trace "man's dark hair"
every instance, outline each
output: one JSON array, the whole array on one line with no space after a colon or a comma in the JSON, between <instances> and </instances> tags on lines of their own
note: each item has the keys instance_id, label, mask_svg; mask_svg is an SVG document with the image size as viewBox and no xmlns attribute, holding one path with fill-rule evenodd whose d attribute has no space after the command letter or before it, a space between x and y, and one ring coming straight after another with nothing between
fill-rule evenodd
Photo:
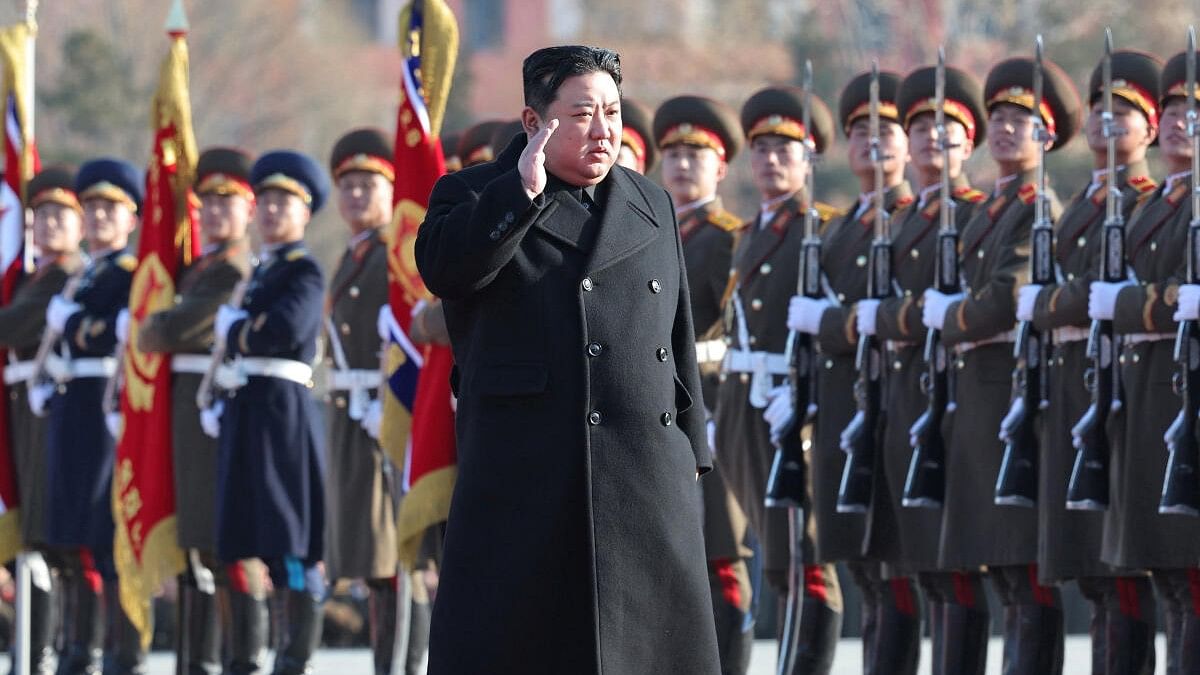
<instances>
[{"instance_id":1,"label":"man's dark hair","mask_svg":"<svg viewBox=\"0 0 1200 675\"><path fill-rule=\"evenodd\" d=\"M530 54L523 62L523 80L525 104L544 117L549 105L556 99L558 90L564 81L571 77L597 72L607 72L613 79L620 93L622 79L619 53L612 50L597 47L573 45L543 48Z\"/></svg>"}]
</instances>

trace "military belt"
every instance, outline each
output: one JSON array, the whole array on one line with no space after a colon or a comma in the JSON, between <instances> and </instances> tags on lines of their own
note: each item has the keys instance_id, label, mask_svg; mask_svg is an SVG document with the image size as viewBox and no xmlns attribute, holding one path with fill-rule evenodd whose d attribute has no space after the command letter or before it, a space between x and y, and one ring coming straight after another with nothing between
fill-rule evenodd
<instances>
[{"instance_id":1,"label":"military belt","mask_svg":"<svg viewBox=\"0 0 1200 675\"><path fill-rule=\"evenodd\" d=\"M211 355L195 354L176 354L172 356L171 371L175 373L200 374L206 374L212 359Z\"/></svg>"},{"instance_id":2,"label":"military belt","mask_svg":"<svg viewBox=\"0 0 1200 675\"><path fill-rule=\"evenodd\" d=\"M698 364L722 363L728 347L722 339L715 339L696 343L697 358Z\"/></svg>"},{"instance_id":3,"label":"military belt","mask_svg":"<svg viewBox=\"0 0 1200 675\"><path fill-rule=\"evenodd\" d=\"M262 357L243 357L233 362L232 367L239 375L250 377L270 377L307 385L311 382L313 373L312 368L309 364L289 359Z\"/></svg>"},{"instance_id":4,"label":"military belt","mask_svg":"<svg viewBox=\"0 0 1200 675\"><path fill-rule=\"evenodd\" d=\"M1176 340L1176 333L1132 333L1124 336L1126 344L1136 344L1146 342L1152 342L1168 340Z\"/></svg>"},{"instance_id":5,"label":"military belt","mask_svg":"<svg viewBox=\"0 0 1200 675\"><path fill-rule=\"evenodd\" d=\"M782 353L774 353L734 349L727 351L724 355L723 371L733 373L752 373L763 372L773 375L784 375L788 373L788 365L786 355Z\"/></svg>"},{"instance_id":6,"label":"military belt","mask_svg":"<svg viewBox=\"0 0 1200 675\"><path fill-rule=\"evenodd\" d=\"M1073 326L1068 326L1057 328L1052 331L1052 339L1055 344L1063 344L1088 340L1090 332L1089 329Z\"/></svg>"},{"instance_id":7,"label":"military belt","mask_svg":"<svg viewBox=\"0 0 1200 675\"><path fill-rule=\"evenodd\" d=\"M36 363L32 360L25 360L10 363L4 366L3 380L6 385L10 385L30 380L34 376L36 369Z\"/></svg>"},{"instance_id":8,"label":"military belt","mask_svg":"<svg viewBox=\"0 0 1200 675\"><path fill-rule=\"evenodd\" d=\"M379 370L357 369L335 369L330 372L330 389L340 391L363 390L377 388L382 385L382 377Z\"/></svg>"},{"instance_id":9,"label":"military belt","mask_svg":"<svg viewBox=\"0 0 1200 675\"><path fill-rule=\"evenodd\" d=\"M47 359L46 370L56 381L61 382L83 378L106 378L114 376L117 371L117 359L113 357L102 357L98 358L65 359Z\"/></svg>"},{"instance_id":10,"label":"military belt","mask_svg":"<svg viewBox=\"0 0 1200 675\"><path fill-rule=\"evenodd\" d=\"M1010 330L979 341L958 343L955 347L956 353L960 355L964 354L976 348L993 344L1012 343L1016 340L1016 330Z\"/></svg>"}]
</instances>

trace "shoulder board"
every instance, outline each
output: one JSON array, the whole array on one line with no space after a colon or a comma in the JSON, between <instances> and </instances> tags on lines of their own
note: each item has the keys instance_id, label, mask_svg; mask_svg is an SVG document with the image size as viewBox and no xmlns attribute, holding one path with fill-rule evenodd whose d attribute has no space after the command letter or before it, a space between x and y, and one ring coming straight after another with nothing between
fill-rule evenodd
<instances>
[{"instance_id":1,"label":"shoulder board","mask_svg":"<svg viewBox=\"0 0 1200 675\"><path fill-rule=\"evenodd\" d=\"M819 201L815 203L815 207L822 221L826 221L843 216L847 211Z\"/></svg>"},{"instance_id":2,"label":"shoulder board","mask_svg":"<svg viewBox=\"0 0 1200 675\"><path fill-rule=\"evenodd\" d=\"M893 206L893 211L898 211L906 207L916 201L915 197L911 195L904 195L896 199Z\"/></svg>"},{"instance_id":3,"label":"shoulder board","mask_svg":"<svg viewBox=\"0 0 1200 675\"><path fill-rule=\"evenodd\" d=\"M123 270L132 273L138 268L138 260L134 255L126 253L119 256L115 259L115 264Z\"/></svg>"},{"instance_id":4,"label":"shoulder board","mask_svg":"<svg viewBox=\"0 0 1200 675\"><path fill-rule=\"evenodd\" d=\"M1157 192L1155 189L1154 191L1146 192L1139 193L1137 197L1136 203L1140 204L1154 196Z\"/></svg>"},{"instance_id":5,"label":"shoulder board","mask_svg":"<svg viewBox=\"0 0 1200 675\"><path fill-rule=\"evenodd\" d=\"M962 186L953 190L953 196L961 200L972 203L980 203L986 200L987 194L981 191L968 186Z\"/></svg>"},{"instance_id":6,"label":"shoulder board","mask_svg":"<svg viewBox=\"0 0 1200 675\"><path fill-rule=\"evenodd\" d=\"M1151 176L1135 176L1128 179L1128 184L1135 188L1138 192L1143 194L1150 193L1157 189L1158 184Z\"/></svg>"},{"instance_id":7,"label":"shoulder board","mask_svg":"<svg viewBox=\"0 0 1200 675\"><path fill-rule=\"evenodd\" d=\"M729 212L721 210L712 212L708 215L707 222L724 231L731 232L738 230L742 225L741 219Z\"/></svg>"},{"instance_id":8,"label":"shoulder board","mask_svg":"<svg viewBox=\"0 0 1200 675\"><path fill-rule=\"evenodd\" d=\"M285 260L288 262L292 262L307 256L308 252L306 248L302 247L290 250L285 256Z\"/></svg>"},{"instance_id":9,"label":"shoulder board","mask_svg":"<svg viewBox=\"0 0 1200 675\"><path fill-rule=\"evenodd\" d=\"M1021 186L1018 192L1018 197L1024 204L1028 205L1034 203L1037 195L1037 186L1033 183L1028 183Z\"/></svg>"}]
</instances>

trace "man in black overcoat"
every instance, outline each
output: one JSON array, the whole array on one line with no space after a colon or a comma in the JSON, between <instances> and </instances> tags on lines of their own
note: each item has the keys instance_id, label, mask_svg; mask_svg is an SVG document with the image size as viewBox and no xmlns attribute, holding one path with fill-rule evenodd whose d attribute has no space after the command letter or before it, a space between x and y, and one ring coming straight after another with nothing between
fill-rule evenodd
<instances>
[{"instance_id":1,"label":"man in black overcoat","mask_svg":"<svg viewBox=\"0 0 1200 675\"><path fill-rule=\"evenodd\" d=\"M622 134L619 55L606 49L556 46L533 53L524 63L525 108L521 118L530 141L518 136L495 161L445 176L434 188L415 248L417 266L430 290L442 299L456 362L458 475L446 532L442 573L432 624L429 673L719 673L696 479L710 467L685 268L672 203L663 189L615 163Z\"/></svg>"}]
</instances>

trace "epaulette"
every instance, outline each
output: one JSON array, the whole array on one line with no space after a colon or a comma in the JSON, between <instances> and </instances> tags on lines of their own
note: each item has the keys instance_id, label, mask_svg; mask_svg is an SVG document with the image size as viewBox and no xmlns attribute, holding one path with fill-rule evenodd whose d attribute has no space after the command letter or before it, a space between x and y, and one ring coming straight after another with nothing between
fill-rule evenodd
<instances>
[{"instance_id":1,"label":"epaulette","mask_svg":"<svg viewBox=\"0 0 1200 675\"><path fill-rule=\"evenodd\" d=\"M1128 183L1140 193L1144 194L1152 192L1157 189L1158 183L1152 177L1143 175L1129 178Z\"/></svg>"},{"instance_id":2,"label":"epaulette","mask_svg":"<svg viewBox=\"0 0 1200 675\"><path fill-rule=\"evenodd\" d=\"M733 232L737 230L741 227L742 223L738 217L727 211L721 210L716 210L709 213L707 218L707 222L726 232Z\"/></svg>"},{"instance_id":3,"label":"epaulette","mask_svg":"<svg viewBox=\"0 0 1200 675\"><path fill-rule=\"evenodd\" d=\"M826 221L843 216L847 211L819 201L815 203L815 207L822 221Z\"/></svg>"},{"instance_id":4,"label":"epaulette","mask_svg":"<svg viewBox=\"0 0 1200 675\"><path fill-rule=\"evenodd\" d=\"M977 189L967 186L961 186L953 190L953 196L958 199L971 203L981 203L987 199L987 194Z\"/></svg>"},{"instance_id":5,"label":"epaulette","mask_svg":"<svg viewBox=\"0 0 1200 675\"><path fill-rule=\"evenodd\" d=\"M1031 182L1021 186L1018 192L1018 197L1022 203L1027 204L1025 205L1033 204L1037 196L1037 186Z\"/></svg>"},{"instance_id":6,"label":"epaulette","mask_svg":"<svg viewBox=\"0 0 1200 675\"><path fill-rule=\"evenodd\" d=\"M285 261L290 262L300 259L308 255L307 249L303 247L299 247L291 250L284 256Z\"/></svg>"},{"instance_id":7,"label":"epaulette","mask_svg":"<svg viewBox=\"0 0 1200 675\"><path fill-rule=\"evenodd\" d=\"M132 273L137 269L138 261L134 255L127 253L119 255L115 260L115 264L125 271Z\"/></svg>"}]
</instances>

